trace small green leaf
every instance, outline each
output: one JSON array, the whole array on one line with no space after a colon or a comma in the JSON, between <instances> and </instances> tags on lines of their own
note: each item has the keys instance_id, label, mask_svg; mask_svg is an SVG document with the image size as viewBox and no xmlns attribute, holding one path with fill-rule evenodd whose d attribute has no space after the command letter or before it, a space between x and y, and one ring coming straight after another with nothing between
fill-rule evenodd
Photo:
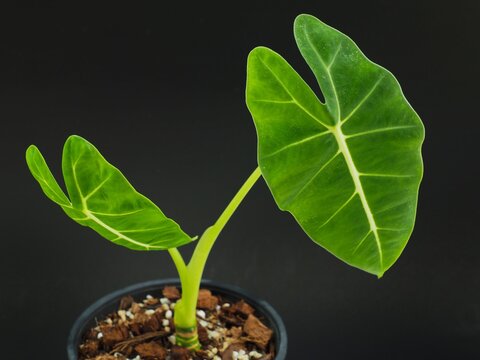
<instances>
[{"instance_id":1,"label":"small green leaf","mask_svg":"<svg viewBox=\"0 0 480 360\"><path fill-rule=\"evenodd\" d=\"M38 148L32 145L27 150L26 157L28 166L33 176L39 183L45 194L56 203L74 220L82 225L90 227L107 239L117 244L135 250L162 250L177 247L193 240L181 230L178 224L166 217L158 207L147 198L136 191L119 170L106 161L94 146L84 139L78 136L72 136L67 139L64 147L62 165L63 174L70 200L64 193L54 178Z\"/></svg>"},{"instance_id":2,"label":"small green leaf","mask_svg":"<svg viewBox=\"0 0 480 360\"><path fill-rule=\"evenodd\" d=\"M406 100L397 81L390 72L368 60L350 38L309 15L301 15L295 21L295 38L300 51L316 76L325 99L324 105L305 82L281 56L267 48L256 48L249 54L247 84L247 105L253 117L257 131L259 147L258 161L263 175L279 207L292 213L306 233L316 242L336 256L351 265L380 276L396 261L408 241L414 226L419 185L423 174L421 147L424 136L424 128L418 116Z\"/></svg>"}]
</instances>

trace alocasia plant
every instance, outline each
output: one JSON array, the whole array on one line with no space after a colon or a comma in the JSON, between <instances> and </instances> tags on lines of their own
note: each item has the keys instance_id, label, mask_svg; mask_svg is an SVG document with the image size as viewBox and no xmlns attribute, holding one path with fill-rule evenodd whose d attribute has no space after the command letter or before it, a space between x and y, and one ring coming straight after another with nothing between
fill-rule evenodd
<instances>
[{"instance_id":1,"label":"alocasia plant","mask_svg":"<svg viewBox=\"0 0 480 360\"><path fill-rule=\"evenodd\" d=\"M206 260L215 241L233 213L258 179L264 177L279 207L292 213L305 232L317 243L345 262L380 277L398 259L410 236L414 225L419 185L422 177L421 145L424 137L424 128L419 118L403 96L400 86L391 73L367 59L351 39L310 15L300 15L295 22L295 38L300 51L317 78L326 103L321 102L312 90L282 57L268 48L258 47L249 54L247 70L247 104L257 128L259 166L250 176L215 223L206 230L197 242L192 258L187 264L177 248L196 240L185 233L152 202L133 188L118 169L107 162L94 146L79 136L70 136L65 144L62 165L68 198L55 180L38 149L33 145L28 148L26 158L31 172L49 198L60 206L74 220L84 226L88 226L110 241L134 250L168 250L177 268L182 286L182 297L175 309L176 343L189 348L199 347L195 313L199 287Z\"/></svg>"}]
</instances>

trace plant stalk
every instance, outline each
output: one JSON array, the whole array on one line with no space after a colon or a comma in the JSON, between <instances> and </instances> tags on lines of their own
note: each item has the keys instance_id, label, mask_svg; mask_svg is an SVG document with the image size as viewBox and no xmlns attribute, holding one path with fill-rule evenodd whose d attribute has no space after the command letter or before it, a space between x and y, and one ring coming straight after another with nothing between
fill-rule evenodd
<instances>
[{"instance_id":1,"label":"plant stalk","mask_svg":"<svg viewBox=\"0 0 480 360\"><path fill-rule=\"evenodd\" d=\"M214 225L208 227L197 243L193 254L188 265L186 265L178 249L170 249L169 252L176 266L179 273L182 287L182 299L178 301L175 307L175 315L174 319L176 330L176 340L178 345L191 349L195 349L200 347L198 340L196 317L196 309L200 285L205 265L211 250L216 240L227 223L238 207L261 175L261 170L257 167L245 182L222 213Z\"/></svg>"}]
</instances>

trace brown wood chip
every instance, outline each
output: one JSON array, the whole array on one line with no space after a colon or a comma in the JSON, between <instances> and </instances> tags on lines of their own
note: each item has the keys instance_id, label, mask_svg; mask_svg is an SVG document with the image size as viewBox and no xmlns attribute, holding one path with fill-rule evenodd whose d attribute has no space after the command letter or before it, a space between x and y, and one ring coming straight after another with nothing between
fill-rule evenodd
<instances>
[{"instance_id":1,"label":"brown wood chip","mask_svg":"<svg viewBox=\"0 0 480 360\"><path fill-rule=\"evenodd\" d=\"M141 312L134 315L133 323L140 324L142 327L143 332L155 331L159 330L161 326L159 321L156 316L148 315L143 312Z\"/></svg>"},{"instance_id":2,"label":"brown wood chip","mask_svg":"<svg viewBox=\"0 0 480 360\"><path fill-rule=\"evenodd\" d=\"M97 340L93 340L87 339L84 344L81 345L79 349L81 354L86 357L92 357L97 355L98 354L99 346L99 341Z\"/></svg>"},{"instance_id":3,"label":"brown wood chip","mask_svg":"<svg viewBox=\"0 0 480 360\"><path fill-rule=\"evenodd\" d=\"M155 341L139 344L135 346L135 350L138 354L142 358L149 360L165 360L167 356L167 352L164 347L157 343Z\"/></svg>"},{"instance_id":4,"label":"brown wood chip","mask_svg":"<svg viewBox=\"0 0 480 360\"><path fill-rule=\"evenodd\" d=\"M241 300L231 306L231 311L239 313L247 317L248 316L254 313L254 309L247 303L243 300Z\"/></svg>"},{"instance_id":5,"label":"brown wood chip","mask_svg":"<svg viewBox=\"0 0 480 360\"><path fill-rule=\"evenodd\" d=\"M128 335L128 330L126 326L122 325L114 325L116 326L108 325L101 325L101 331L103 335L103 343L108 347L122 341L127 339L129 334Z\"/></svg>"},{"instance_id":6,"label":"brown wood chip","mask_svg":"<svg viewBox=\"0 0 480 360\"><path fill-rule=\"evenodd\" d=\"M94 329L95 328L92 328L88 330L85 335L85 339L87 339L96 340L98 335L99 331Z\"/></svg>"},{"instance_id":7,"label":"brown wood chip","mask_svg":"<svg viewBox=\"0 0 480 360\"><path fill-rule=\"evenodd\" d=\"M209 353L205 350L196 350L194 354L202 359L209 359Z\"/></svg>"},{"instance_id":8,"label":"brown wood chip","mask_svg":"<svg viewBox=\"0 0 480 360\"><path fill-rule=\"evenodd\" d=\"M142 326L140 324L136 323L131 323L130 325L130 329L133 334L137 336L142 334Z\"/></svg>"},{"instance_id":9,"label":"brown wood chip","mask_svg":"<svg viewBox=\"0 0 480 360\"><path fill-rule=\"evenodd\" d=\"M191 358L191 354L189 350L185 348L177 346L175 346L172 348L171 355L172 360L188 360Z\"/></svg>"},{"instance_id":10,"label":"brown wood chip","mask_svg":"<svg viewBox=\"0 0 480 360\"><path fill-rule=\"evenodd\" d=\"M249 336L248 340L253 342L263 349L265 349L274 332L264 325L258 318L253 315L249 315L244 325L244 332Z\"/></svg>"},{"instance_id":11,"label":"brown wood chip","mask_svg":"<svg viewBox=\"0 0 480 360\"><path fill-rule=\"evenodd\" d=\"M245 323L245 319L239 316L226 312L219 314L219 318L229 325L240 326L241 326Z\"/></svg>"},{"instance_id":12,"label":"brown wood chip","mask_svg":"<svg viewBox=\"0 0 480 360\"><path fill-rule=\"evenodd\" d=\"M119 310L127 310L131 306L134 301L134 300L132 296L125 296L121 300L120 299Z\"/></svg>"},{"instance_id":13,"label":"brown wood chip","mask_svg":"<svg viewBox=\"0 0 480 360\"><path fill-rule=\"evenodd\" d=\"M178 289L174 286L166 286L162 291L163 296L169 299L170 300L176 300L180 299L180 293Z\"/></svg>"},{"instance_id":14,"label":"brown wood chip","mask_svg":"<svg viewBox=\"0 0 480 360\"><path fill-rule=\"evenodd\" d=\"M159 303L159 299L155 297L150 298L146 299L145 299L144 303L147 305L155 305Z\"/></svg>"},{"instance_id":15,"label":"brown wood chip","mask_svg":"<svg viewBox=\"0 0 480 360\"><path fill-rule=\"evenodd\" d=\"M142 308L139 303L133 302L131 305L131 312L134 314L139 313L142 309Z\"/></svg>"},{"instance_id":16,"label":"brown wood chip","mask_svg":"<svg viewBox=\"0 0 480 360\"><path fill-rule=\"evenodd\" d=\"M210 342L210 338L209 340L207 329L199 324L197 328L198 333L198 337L201 344L206 345Z\"/></svg>"},{"instance_id":17,"label":"brown wood chip","mask_svg":"<svg viewBox=\"0 0 480 360\"><path fill-rule=\"evenodd\" d=\"M229 329L227 333L233 338L236 339L240 338L240 335L241 337L243 331L241 327L236 327L234 326L230 329Z\"/></svg>"},{"instance_id":18,"label":"brown wood chip","mask_svg":"<svg viewBox=\"0 0 480 360\"><path fill-rule=\"evenodd\" d=\"M214 310L217 305L218 305L219 301L217 297L212 295L211 291L206 289L200 289L198 297L197 306L198 308L203 309L210 310Z\"/></svg>"}]
</instances>

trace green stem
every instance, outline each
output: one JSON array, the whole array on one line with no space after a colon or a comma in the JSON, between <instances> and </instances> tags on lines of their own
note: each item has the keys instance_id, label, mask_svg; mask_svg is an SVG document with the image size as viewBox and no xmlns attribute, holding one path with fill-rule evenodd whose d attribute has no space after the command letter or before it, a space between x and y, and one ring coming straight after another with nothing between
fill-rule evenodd
<instances>
[{"instance_id":1,"label":"green stem","mask_svg":"<svg viewBox=\"0 0 480 360\"><path fill-rule=\"evenodd\" d=\"M182 299L176 304L175 311L175 324L177 331L177 344L190 348L198 348L199 346L196 328L196 308L200 283L205 265L213 245L228 221L261 175L260 169L257 167L242 186L215 223L206 230L198 242L191 259L187 267L177 249L171 249L170 253L176 265L180 275L182 286Z\"/></svg>"},{"instance_id":2,"label":"green stem","mask_svg":"<svg viewBox=\"0 0 480 360\"><path fill-rule=\"evenodd\" d=\"M187 272L187 267L183 258L181 254L177 248L169 248L168 251L176 267L178 273L180 277L181 283L183 283L185 277Z\"/></svg>"},{"instance_id":3,"label":"green stem","mask_svg":"<svg viewBox=\"0 0 480 360\"><path fill-rule=\"evenodd\" d=\"M261 175L260 169L257 167L254 171L242 186L220 216L214 225L208 228L202 236L197 245L188 266L188 271L195 273L199 280L200 281L206 261L215 242L221 232L237 208Z\"/></svg>"}]
</instances>

